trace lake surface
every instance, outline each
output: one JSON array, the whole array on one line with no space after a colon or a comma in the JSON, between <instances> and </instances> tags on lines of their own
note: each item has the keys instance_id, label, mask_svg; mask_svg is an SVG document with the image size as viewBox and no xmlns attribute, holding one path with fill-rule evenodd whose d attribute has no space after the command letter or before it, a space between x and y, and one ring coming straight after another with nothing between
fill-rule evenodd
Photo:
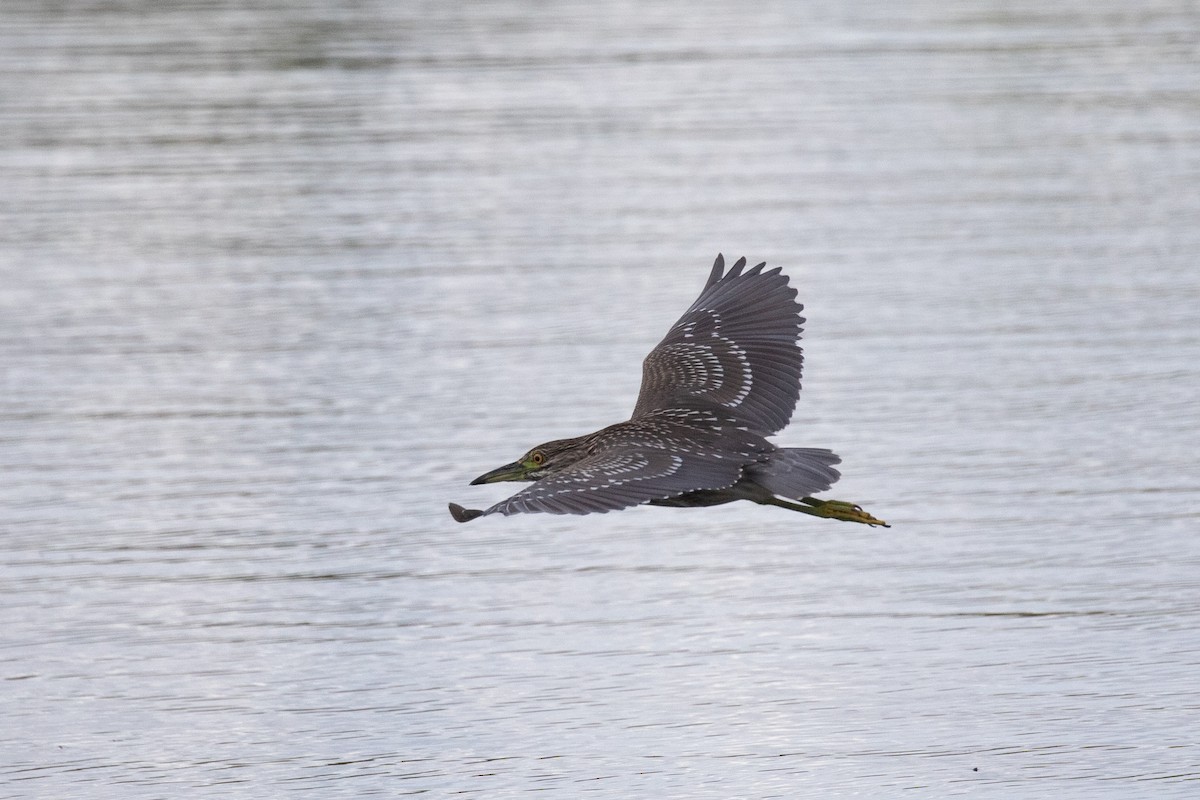
<instances>
[{"instance_id":1,"label":"lake surface","mask_svg":"<svg viewBox=\"0 0 1200 800\"><path fill-rule=\"evenodd\" d=\"M800 797L1184 798L1200 793L1200 48L1200 11L1185 2L767 3L740 10L729 4L307 3L48 4L27 0L0 5L0 621L0 798L480 796L747 798ZM583 433L629 416L644 356L699 291L717 251L785 266L807 307L805 392L781 444L831 447L845 459L834 497L861 503L894 527L873 530L741 503L695 511L645 508L595 517L514 516L454 524L445 503L482 507L516 486L467 487L467 481L544 440Z\"/></svg>"}]
</instances>

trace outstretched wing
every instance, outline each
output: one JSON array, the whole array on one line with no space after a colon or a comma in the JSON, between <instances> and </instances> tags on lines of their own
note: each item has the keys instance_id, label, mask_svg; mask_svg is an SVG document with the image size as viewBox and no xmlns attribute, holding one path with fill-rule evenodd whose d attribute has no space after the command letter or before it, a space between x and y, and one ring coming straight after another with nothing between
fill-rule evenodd
<instances>
[{"instance_id":1,"label":"outstretched wing","mask_svg":"<svg viewBox=\"0 0 1200 800\"><path fill-rule=\"evenodd\" d=\"M540 512L559 514L603 513L643 504L651 500L676 497L701 485L717 488L732 486L741 477L742 467L738 461L702 461L665 450L627 446L604 450L587 457L560 473L540 480L507 499L487 509L484 514L500 513L505 514Z\"/></svg>"},{"instance_id":2,"label":"outstretched wing","mask_svg":"<svg viewBox=\"0 0 1200 800\"><path fill-rule=\"evenodd\" d=\"M796 291L788 286L788 278L777 268L763 272L764 262L743 273L746 262L742 257L724 274L724 258L719 254L703 292L643 362L643 380L632 419L682 403L721 406L756 433L769 436L786 426L798 401L803 357L798 343L804 320L800 315L803 306L795 301Z\"/></svg>"},{"instance_id":3,"label":"outstretched wing","mask_svg":"<svg viewBox=\"0 0 1200 800\"><path fill-rule=\"evenodd\" d=\"M542 512L560 514L602 513L678 496L694 490L717 490L735 485L748 465L755 464L776 449L755 433L740 429L730 415L697 408L680 407L656 411L641 418L611 426L594 434L591 453L561 471L541 479L511 497L487 509L483 514Z\"/></svg>"}]
</instances>

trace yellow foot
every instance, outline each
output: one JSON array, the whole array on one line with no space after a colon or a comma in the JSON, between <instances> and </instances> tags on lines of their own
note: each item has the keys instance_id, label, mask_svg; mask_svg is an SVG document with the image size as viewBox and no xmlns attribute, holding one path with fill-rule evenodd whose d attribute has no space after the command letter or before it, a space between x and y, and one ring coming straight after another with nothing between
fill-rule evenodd
<instances>
[{"instance_id":1,"label":"yellow foot","mask_svg":"<svg viewBox=\"0 0 1200 800\"><path fill-rule=\"evenodd\" d=\"M856 504L834 500L820 500L815 498L807 497L800 501L811 507L811 514L822 517L865 524L873 526L891 527L884 521L876 518Z\"/></svg>"}]
</instances>

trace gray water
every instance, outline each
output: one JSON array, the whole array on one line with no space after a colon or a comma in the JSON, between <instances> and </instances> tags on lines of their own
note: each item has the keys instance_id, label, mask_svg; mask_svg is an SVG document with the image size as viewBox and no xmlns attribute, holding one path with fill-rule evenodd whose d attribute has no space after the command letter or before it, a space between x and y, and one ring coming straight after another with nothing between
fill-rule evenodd
<instances>
[{"instance_id":1,"label":"gray water","mask_svg":"<svg viewBox=\"0 0 1200 800\"><path fill-rule=\"evenodd\" d=\"M0 798L522 796L636 798L955 797L1194 797L1200 789L1200 333L1200 10L1186 2L777 3L739 4L296 3L51 4L28 0L0 4L0 708ZM479 507L518 487L465 484L542 440L587 432L630 414L645 354L698 292L717 250L785 266L807 307L805 392L781 444L831 447L845 458L834 497L859 502L895 527L875 530L744 504L696 510L640 509L593 517L520 516L454 524L447 501Z\"/></svg>"}]
</instances>

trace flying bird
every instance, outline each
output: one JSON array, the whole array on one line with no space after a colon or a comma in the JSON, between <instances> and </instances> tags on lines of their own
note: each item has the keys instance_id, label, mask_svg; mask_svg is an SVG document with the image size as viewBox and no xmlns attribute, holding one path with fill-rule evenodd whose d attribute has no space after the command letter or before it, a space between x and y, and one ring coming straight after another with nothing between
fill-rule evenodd
<instances>
[{"instance_id":1,"label":"flying bird","mask_svg":"<svg viewBox=\"0 0 1200 800\"><path fill-rule=\"evenodd\" d=\"M746 258L739 259L726 273L723 255L718 255L702 293L644 360L642 384L631 418L580 437L549 441L532 448L515 461L492 470L471 481L472 485L509 481L532 481L532 485L483 511L450 503L452 518L463 523L485 515L527 513L577 514L600 513L642 505L697 507L746 500L819 517L889 527L856 504L810 496L830 489L841 475L833 466L842 460L829 449L778 447L766 439L787 426L799 397L803 357L799 341L804 321L795 291L779 267L764 271L765 262L746 270Z\"/></svg>"}]
</instances>

